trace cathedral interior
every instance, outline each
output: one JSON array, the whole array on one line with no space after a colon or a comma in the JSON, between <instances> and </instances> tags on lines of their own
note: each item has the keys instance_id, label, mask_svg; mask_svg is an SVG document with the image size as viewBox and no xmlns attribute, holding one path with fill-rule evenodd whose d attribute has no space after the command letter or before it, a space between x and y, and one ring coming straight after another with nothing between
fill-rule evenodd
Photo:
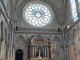
<instances>
[{"instance_id":1,"label":"cathedral interior","mask_svg":"<svg viewBox=\"0 0 80 60\"><path fill-rule=\"evenodd\" d=\"M80 60L80 0L0 0L0 60Z\"/></svg>"}]
</instances>

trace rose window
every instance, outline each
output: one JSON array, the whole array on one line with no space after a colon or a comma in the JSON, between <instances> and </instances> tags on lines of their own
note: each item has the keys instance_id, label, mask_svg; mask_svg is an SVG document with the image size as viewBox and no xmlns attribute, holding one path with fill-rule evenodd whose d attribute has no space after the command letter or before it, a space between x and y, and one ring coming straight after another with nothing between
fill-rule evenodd
<instances>
[{"instance_id":1,"label":"rose window","mask_svg":"<svg viewBox=\"0 0 80 60\"><path fill-rule=\"evenodd\" d=\"M26 21L30 24L34 26L41 27L46 25L50 22L51 18L51 13L49 9L44 5L40 4L32 4L28 6L25 10L25 15Z\"/></svg>"}]
</instances>

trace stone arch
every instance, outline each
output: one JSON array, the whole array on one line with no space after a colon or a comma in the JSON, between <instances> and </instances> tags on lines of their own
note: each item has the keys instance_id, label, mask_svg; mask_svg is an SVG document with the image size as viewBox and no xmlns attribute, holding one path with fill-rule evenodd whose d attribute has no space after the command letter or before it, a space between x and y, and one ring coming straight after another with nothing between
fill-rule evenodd
<instances>
[{"instance_id":1,"label":"stone arch","mask_svg":"<svg viewBox=\"0 0 80 60\"><path fill-rule=\"evenodd\" d=\"M73 29L73 36L72 39L73 37L72 42L74 45L75 37L75 29Z\"/></svg>"},{"instance_id":2,"label":"stone arch","mask_svg":"<svg viewBox=\"0 0 80 60\"><path fill-rule=\"evenodd\" d=\"M69 34L68 32L66 39L67 37L66 46L67 47L69 46L72 45L73 41L71 40L72 34Z\"/></svg>"},{"instance_id":3,"label":"stone arch","mask_svg":"<svg viewBox=\"0 0 80 60\"><path fill-rule=\"evenodd\" d=\"M20 60L18 59L23 60L23 50L19 49L17 51L16 49L15 56L15 60Z\"/></svg>"},{"instance_id":4,"label":"stone arch","mask_svg":"<svg viewBox=\"0 0 80 60\"><path fill-rule=\"evenodd\" d=\"M18 38L20 37L24 39L25 40L23 36L21 34Z\"/></svg>"},{"instance_id":5,"label":"stone arch","mask_svg":"<svg viewBox=\"0 0 80 60\"><path fill-rule=\"evenodd\" d=\"M61 42L60 39L56 36L53 38L52 45L52 51L54 55L54 59L56 59L57 56L57 60L58 59L62 57L58 57L60 54L62 56Z\"/></svg>"},{"instance_id":6,"label":"stone arch","mask_svg":"<svg viewBox=\"0 0 80 60\"><path fill-rule=\"evenodd\" d=\"M25 41L25 37L22 35L17 36L20 37L24 39Z\"/></svg>"},{"instance_id":7,"label":"stone arch","mask_svg":"<svg viewBox=\"0 0 80 60\"><path fill-rule=\"evenodd\" d=\"M73 29L73 41L75 41L77 37L77 30L75 29Z\"/></svg>"},{"instance_id":8,"label":"stone arch","mask_svg":"<svg viewBox=\"0 0 80 60\"><path fill-rule=\"evenodd\" d=\"M70 38L70 34L68 33L67 37L67 41L66 42L68 43Z\"/></svg>"},{"instance_id":9,"label":"stone arch","mask_svg":"<svg viewBox=\"0 0 80 60\"><path fill-rule=\"evenodd\" d=\"M61 47L61 41L60 40L56 35L53 39L52 43L53 47L53 49L56 49Z\"/></svg>"},{"instance_id":10,"label":"stone arch","mask_svg":"<svg viewBox=\"0 0 80 60\"><path fill-rule=\"evenodd\" d=\"M21 34L20 37L19 35L15 41L15 45L20 46L25 46L25 40L23 36Z\"/></svg>"},{"instance_id":11,"label":"stone arch","mask_svg":"<svg viewBox=\"0 0 80 60\"><path fill-rule=\"evenodd\" d=\"M73 36L75 39L75 35L76 37L78 33L78 28L74 29L73 30Z\"/></svg>"},{"instance_id":12,"label":"stone arch","mask_svg":"<svg viewBox=\"0 0 80 60\"><path fill-rule=\"evenodd\" d=\"M58 18L58 22L60 22L61 18L58 16L60 16L60 12L56 5L51 2L52 1L47 0L46 2L42 0L39 0L46 3L50 5L49 6L53 9L56 14ZM26 0L22 1L22 3L20 5L16 7L16 11L14 15L14 19L17 20L17 18L18 14L23 7L28 3L32 1Z\"/></svg>"},{"instance_id":13,"label":"stone arch","mask_svg":"<svg viewBox=\"0 0 80 60\"><path fill-rule=\"evenodd\" d=\"M60 46L61 42L60 39L56 36L54 37L52 42L58 42Z\"/></svg>"},{"instance_id":14,"label":"stone arch","mask_svg":"<svg viewBox=\"0 0 80 60\"><path fill-rule=\"evenodd\" d=\"M5 33L5 42L7 45L7 37L8 31L7 33L7 28L6 26Z\"/></svg>"},{"instance_id":15,"label":"stone arch","mask_svg":"<svg viewBox=\"0 0 80 60\"><path fill-rule=\"evenodd\" d=\"M1 23L1 37L0 41L1 39L0 46L0 56L5 55L1 53L4 53L3 49L4 51L4 37L3 34L4 32L3 29L4 31L3 26L3 20Z\"/></svg>"},{"instance_id":16,"label":"stone arch","mask_svg":"<svg viewBox=\"0 0 80 60\"><path fill-rule=\"evenodd\" d=\"M19 48L18 47L15 51L16 54L16 51L20 50L24 53L23 49Z\"/></svg>"},{"instance_id":17,"label":"stone arch","mask_svg":"<svg viewBox=\"0 0 80 60\"><path fill-rule=\"evenodd\" d=\"M3 41L3 20L1 23L1 41Z\"/></svg>"},{"instance_id":18,"label":"stone arch","mask_svg":"<svg viewBox=\"0 0 80 60\"><path fill-rule=\"evenodd\" d=\"M70 34L68 32L67 37L66 47L68 47L71 43L70 38ZM66 48L66 56L67 54L66 59L69 59L69 54L70 56L69 52L69 48Z\"/></svg>"},{"instance_id":19,"label":"stone arch","mask_svg":"<svg viewBox=\"0 0 80 60\"><path fill-rule=\"evenodd\" d=\"M26 45L24 37L21 35L20 35L15 39L14 43L15 47L15 49L14 53L19 49L23 51L23 60L25 59L26 53L25 49L27 49L25 47Z\"/></svg>"}]
</instances>

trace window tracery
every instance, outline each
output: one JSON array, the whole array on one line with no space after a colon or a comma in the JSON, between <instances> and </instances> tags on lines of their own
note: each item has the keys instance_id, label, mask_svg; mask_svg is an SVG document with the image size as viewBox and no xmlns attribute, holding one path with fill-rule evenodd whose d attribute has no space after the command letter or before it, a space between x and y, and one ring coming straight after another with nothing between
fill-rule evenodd
<instances>
[{"instance_id":1,"label":"window tracery","mask_svg":"<svg viewBox=\"0 0 80 60\"><path fill-rule=\"evenodd\" d=\"M46 25L50 22L51 18L51 13L49 9L44 5L40 4L31 4L30 6L26 8L25 13L25 17L27 22L34 26L41 27Z\"/></svg>"}]
</instances>

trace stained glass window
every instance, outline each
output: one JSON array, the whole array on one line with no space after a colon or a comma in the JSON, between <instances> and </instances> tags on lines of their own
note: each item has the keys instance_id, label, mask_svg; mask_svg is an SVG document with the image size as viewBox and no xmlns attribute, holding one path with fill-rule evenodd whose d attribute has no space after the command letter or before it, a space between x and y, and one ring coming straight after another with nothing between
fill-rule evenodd
<instances>
[{"instance_id":1,"label":"stained glass window","mask_svg":"<svg viewBox=\"0 0 80 60\"><path fill-rule=\"evenodd\" d=\"M77 1L80 2L80 0Z\"/></svg>"},{"instance_id":2,"label":"stained glass window","mask_svg":"<svg viewBox=\"0 0 80 60\"><path fill-rule=\"evenodd\" d=\"M40 4L32 4L28 6L25 11L25 17L27 22L34 26L41 27L46 25L50 22L51 18L51 13L49 9L44 5Z\"/></svg>"},{"instance_id":3,"label":"stained glass window","mask_svg":"<svg viewBox=\"0 0 80 60\"><path fill-rule=\"evenodd\" d=\"M74 22L78 19L77 12L77 10L75 0L70 0L71 2L72 12L74 20Z\"/></svg>"}]
</instances>

